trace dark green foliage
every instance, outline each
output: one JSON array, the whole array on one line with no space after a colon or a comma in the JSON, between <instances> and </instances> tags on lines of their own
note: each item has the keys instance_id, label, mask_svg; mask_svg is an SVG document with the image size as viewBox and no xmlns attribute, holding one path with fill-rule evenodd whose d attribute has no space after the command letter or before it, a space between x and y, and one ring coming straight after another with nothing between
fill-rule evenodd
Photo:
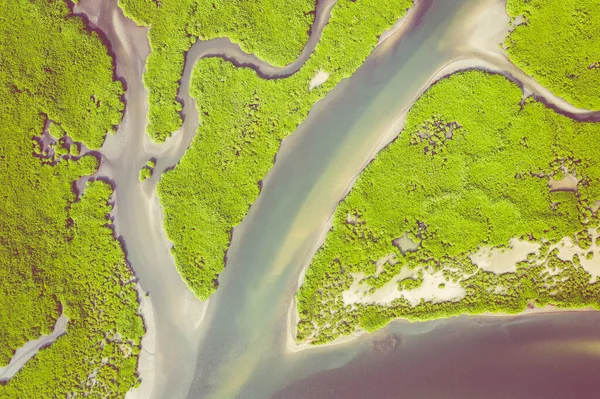
<instances>
[{"instance_id":1,"label":"dark green foliage","mask_svg":"<svg viewBox=\"0 0 600 399\"><path fill-rule=\"evenodd\" d=\"M70 16L64 1L7 0L0 3L0 158L0 355L0 364L7 364L15 350L26 342L50 331L61 309L69 319L67 333L36 355L7 383L0 386L0 398L43 398L66 397L70 392L80 397L122 397L138 380L135 371L143 325L137 313L137 294L132 283L133 276L124 259L123 249L114 238L109 217L112 187L103 181L91 181L77 201L72 189L74 181L97 170L98 160L92 156L79 157L80 144L68 145L65 134L93 148L101 146L106 132L121 120L121 83L113 82L111 58L97 36L84 30L81 18ZM43 133L47 114L53 121L48 130L58 140L54 147L56 154L51 158L38 158L40 145L31 139ZM96 386L88 385L88 375L98 369Z\"/></svg>"},{"instance_id":2,"label":"dark green foliage","mask_svg":"<svg viewBox=\"0 0 600 399\"><path fill-rule=\"evenodd\" d=\"M271 167L281 141L292 132L306 117L311 107L342 79L351 75L364 61L376 44L379 35L405 13L411 2L407 0L382 1L376 0L339 0L332 12L331 18L315 51L299 72L285 79L263 80L250 68L237 68L227 61L215 58L201 60L194 69L191 90L202 119L196 136L177 167L162 176L158 187L167 234L174 244L173 253L180 272L187 283L199 298L206 298L216 289L215 280L224 267L224 258L230 239L230 232L242 219L259 194L259 182ZM331 75L324 84L309 92L309 83L319 70L327 71Z\"/></svg>"},{"instance_id":3,"label":"dark green foliage","mask_svg":"<svg viewBox=\"0 0 600 399\"><path fill-rule=\"evenodd\" d=\"M595 110L600 110L600 97L597 90L600 85L600 0L507 0L507 10L512 19L523 15L523 22L507 37L506 44L511 61L517 65L551 91L577 107Z\"/></svg>"},{"instance_id":4,"label":"dark green foliage","mask_svg":"<svg viewBox=\"0 0 600 399\"><path fill-rule=\"evenodd\" d=\"M149 134L155 141L163 141L181 125L181 105L176 99L183 68L185 53L197 39L208 40L220 37L230 38L232 42L238 43L245 52L254 54L273 65L284 66L297 58L308 38L308 33L314 17L315 0L296 0L292 1L270 0L230 0L226 1L202 0L162 0L158 2L150 0L120 0L120 6L124 9L125 14L143 25L150 26L149 37L152 52L147 61L144 83L149 93L149 124L147 128Z\"/></svg>"},{"instance_id":5,"label":"dark green foliage","mask_svg":"<svg viewBox=\"0 0 600 399\"><path fill-rule=\"evenodd\" d=\"M521 106L522 90L502 76L473 71L456 74L437 83L421 96L410 111L403 131L396 141L383 150L363 172L350 193L341 203L335 213L333 226L323 246L316 254L297 297L301 323L305 326L297 339L326 342L343 333L328 312L342 300L341 294L354 281L350 273L359 273L371 268L373 260L395 253L399 263L384 268L390 272L387 282L404 267L428 266L443 271L448 281L460 282L467 292L459 302L422 302L414 307L402 299L395 300L389 307L377 305L354 305L353 310L336 313L336 320L359 320L352 325L371 330L396 317L421 320L467 313L498 312L515 313L524 310L529 302L570 307L598 306L599 283L589 285L590 275L578 267L578 257L573 264L559 261L554 253L548 261L563 269L559 278L545 276L545 267L526 262L519 265L516 273L494 274L480 270L466 257L480 246L503 247L514 237L536 241L556 242L566 236L575 236L586 248L592 243L587 228L597 227L598 221L589 210L600 196L600 124L576 122L545 107L540 103L529 99ZM581 178L577 192L550 192L549 181L562 164ZM422 240L418 252L402 255L392 241L407 233ZM418 279L406 279L399 282L400 289L421 285ZM348 215L360 215L360 223L350 224L345 221ZM562 293L579 291L572 297ZM453 130L451 137L447 134L449 125ZM543 282L552 280L548 288ZM366 280L369 285L382 286Z\"/></svg>"}]
</instances>

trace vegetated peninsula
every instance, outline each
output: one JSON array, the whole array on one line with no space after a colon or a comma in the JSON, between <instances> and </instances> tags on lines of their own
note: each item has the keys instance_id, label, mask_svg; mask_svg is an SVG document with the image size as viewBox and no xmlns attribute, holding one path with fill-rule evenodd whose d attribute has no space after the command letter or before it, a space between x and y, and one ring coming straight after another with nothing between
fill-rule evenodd
<instances>
[{"instance_id":1,"label":"vegetated peninsula","mask_svg":"<svg viewBox=\"0 0 600 399\"><path fill-rule=\"evenodd\" d=\"M127 16L142 25L151 27L148 32L151 49L151 53L147 60L144 84L148 91L149 110L147 132L154 141L162 142L180 127L182 122L180 114L182 107L176 97L184 67L184 54L197 39L206 40L227 36L232 42L238 43L245 52L254 54L273 65L283 66L293 61L300 53L308 38L311 25L314 19L315 0L297 0L285 2L278 0L236 0L230 1L196 0L120 0L119 4Z\"/></svg>"},{"instance_id":2,"label":"vegetated peninsula","mask_svg":"<svg viewBox=\"0 0 600 399\"><path fill-rule=\"evenodd\" d=\"M600 83L600 2L593 0L507 0L507 11L513 22L514 30L506 39L505 46L511 61L555 94L565 99L570 103L578 107L593 110L600 110L600 96L598 90Z\"/></svg>"},{"instance_id":3,"label":"vegetated peninsula","mask_svg":"<svg viewBox=\"0 0 600 399\"><path fill-rule=\"evenodd\" d=\"M87 31L81 19L72 15L64 1L30 0L7 0L0 3L0 153L0 293L0 367L8 364L16 350L26 343L50 332L61 314L68 318L67 332L30 359L16 375L0 383L0 398L120 397L138 382L136 370L140 339L144 332L142 320L137 313L138 301L132 274L124 258L123 248L113 236L110 219L112 187L102 180L89 181L81 193L74 192L75 181L94 173L98 167L98 159L84 148L99 149L105 136L121 119L123 104L120 97L123 92L121 83L113 80L112 60L98 36Z\"/></svg>"},{"instance_id":4,"label":"vegetated peninsula","mask_svg":"<svg viewBox=\"0 0 600 399\"><path fill-rule=\"evenodd\" d=\"M173 252L178 269L186 282L198 297L206 300L215 290L217 277L224 267L224 259L231 237L231 230L239 224L259 194L259 184L272 166L281 142L306 118L311 107L340 81L356 71L376 45L380 35L406 13L413 1L407 0L339 0L332 10L331 17L314 52L304 66L295 74L286 78L269 80L263 79L251 68L238 68L229 62L218 58L201 59L192 74L191 94L196 100L201 123L190 147L176 167L162 176L158 186L158 191L164 214L165 230L174 244ZM328 79L319 86L311 89L311 82L321 71L328 73Z\"/></svg>"},{"instance_id":5,"label":"vegetated peninsula","mask_svg":"<svg viewBox=\"0 0 600 399\"><path fill-rule=\"evenodd\" d=\"M598 200L600 196L600 124L575 121L548 108L532 98L523 99L520 87L502 76L479 71L460 72L443 79L426 91L409 112L404 129L396 140L380 153L359 177L354 187L335 212L333 226L324 243L313 259L297 296L299 317L297 340L324 343L359 329L374 331L397 317L424 320L461 314L479 314L487 312L518 313L530 306L542 307L549 304L566 308L599 307L600 269L594 259L598 254Z\"/></svg>"}]
</instances>

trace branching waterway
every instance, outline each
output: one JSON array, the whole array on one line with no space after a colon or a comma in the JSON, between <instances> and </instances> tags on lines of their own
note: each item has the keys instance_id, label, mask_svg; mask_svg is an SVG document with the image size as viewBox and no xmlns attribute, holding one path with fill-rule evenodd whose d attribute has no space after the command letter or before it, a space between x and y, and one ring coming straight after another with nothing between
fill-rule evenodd
<instances>
[{"instance_id":1,"label":"branching waterway","mask_svg":"<svg viewBox=\"0 0 600 399\"><path fill-rule=\"evenodd\" d=\"M111 179L116 189L114 214L117 234L123 239L129 261L150 301L145 313L148 335L144 339L140 366L143 382L137 393L139 397L166 398L266 398L300 379L350 363L374 361L368 354L383 346L399 370L420 356L416 348L403 361L406 351L394 349L415 343L415 348L438 347L442 362L451 362L455 352L445 349L454 342L441 340L448 332L469 330L481 342L495 343L486 336L518 323L535 323L531 317L494 319L494 328L474 317L414 325L398 321L379 333L342 344L302 350L291 339L295 309L293 299L304 270L326 233L334 210L366 163L401 130L406 112L423 91L438 78L459 69L478 67L506 73L529 92L542 97L552 107L585 119L596 119L598 115L573 108L512 66L497 46L508 24L502 0L420 0L393 34L382 42L356 74L341 83L313 108L308 118L282 145L273 168L264 180L262 193L242 223L234 231L226 268L220 278L219 290L206 304L196 300L178 275L162 225L162 215L155 188L162 171L175 165L189 146L199 122L189 91L190 74L196 61L205 56L222 56L239 65L250 65L270 79L288 75L297 70L313 51L334 1L319 2L310 41L297 61L284 68L274 68L245 53L225 39L196 43L188 53L180 93L183 104L184 126L162 145L152 143L145 133L148 96L141 81L148 50L147 31L125 18L114 0L95 1L83 0L74 10L88 17L90 26L102 32L114 56L117 76L126 82L126 113L116 135L109 137L101 151L103 159L99 174ZM584 312L568 316L570 325L579 323L582 332L600 322L596 314ZM574 341L584 336L588 346L580 354L598 367L600 361L586 350L600 344L592 335L572 334ZM157 160L154 176L140 184L137 174L151 157ZM321 393L305 394L308 381L278 397L328 397ZM560 332L561 325L556 322L565 315L549 315L535 321L537 330L550 323ZM468 359L475 363L496 352L482 350ZM417 369L424 373L426 358L419 358ZM503 357L497 371L511 368ZM545 344L531 333L530 339L541 346ZM463 339L461 348L466 348L470 342ZM414 394L409 397L435 397ZM426 352L429 359L437 353Z\"/></svg>"},{"instance_id":2,"label":"branching waterway","mask_svg":"<svg viewBox=\"0 0 600 399\"><path fill-rule=\"evenodd\" d=\"M4 382L10 380L40 349L51 346L55 340L66 333L69 319L63 314L61 314L56 321L52 332L47 335L43 335L39 338L28 342L16 350L8 365L0 368L0 382Z\"/></svg>"}]
</instances>

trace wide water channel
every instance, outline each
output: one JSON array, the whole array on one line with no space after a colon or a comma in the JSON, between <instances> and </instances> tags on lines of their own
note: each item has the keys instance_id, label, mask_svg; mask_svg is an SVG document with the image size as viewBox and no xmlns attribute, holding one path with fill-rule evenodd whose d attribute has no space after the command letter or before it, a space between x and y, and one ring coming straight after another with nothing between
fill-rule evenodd
<instances>
[{"instance_id":1,"label":"wide water channel","mask_svg":"<svg viewBox=\"0 0 600 399\"><path fill-rule=\"evenodd\" d=\"M220 288L206 305L194 299L177 275L162 226L154 188L161 171L177 163L192 138L198 121L187 91L192 63L202 55L224 54L234 59L238 54L228 54L228 42L199 43L189 54L182 83L185 122L183 129L163 145L151 144L144 133L147 107L141 76L148 49L145 29L136 27L115 8L115 1L82 4L91 21L104 31L117 61L117 74L127 82L127 113L117 135L110 138L102 149L105 156L102 172L114 180L116 187L116 226L125 243L129 259L144 290L149 291L156 325L152 368L155 378L143 397L162 398L387 398L504 398L556 397L560 383L573 388L590 386L592 371L600 368L599 315L591 312L512 318L458 318L448 321L414 324L398 321L378 333L343 344L294 352L290 350L288 324L290 308L303 271L323 237L333 211L365 164L400 131L405 113L422 91L453 62L477 59L472 65L489 64L499 70L509 70L511 65L488 46L473 38L508 22L486 11L503 6L500 0L421 0L410 12L402 28L378 47L356 74L342 83L314 107L306 121L283 143L275 165L264 180L262 193L240 226L235 228L226 268L220 278ZM495 396L484 390L493 376L499 376L516 389ZM136 175L149 157L157 158L156 176L140 185ZM530 91L536 92L534 82L521 81Z\"/></svg>"}]
</instances>

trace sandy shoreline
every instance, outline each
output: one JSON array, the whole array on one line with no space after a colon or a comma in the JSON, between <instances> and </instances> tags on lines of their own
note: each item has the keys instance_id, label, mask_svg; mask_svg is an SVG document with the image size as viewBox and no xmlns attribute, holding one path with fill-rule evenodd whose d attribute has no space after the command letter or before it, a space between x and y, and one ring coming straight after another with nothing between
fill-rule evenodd
<instances>
[{"instance_id":1,"label":"sandy shoreline","mask_svg":"<svg viewBox=\"0 0 600 399\"><path fill-rule=\"evenodd\" d=\"M138 359L137 371L141 381L139 386L128 391L125 397L127 399L141 399L151 397L155 376L155 366L156 357L155 353L156 337L156 330L153 307L149 297L143 290L139 282L136 286L140 303L138 313L143 319L145 329L145 333L141 340L141 350Z\"/></svg>"},{"instance_id":2,"label":"sandy shoreline","mask_svg":"<svg viewBox=\"0 0 600 399\"><path fill-rule=\"evenodd\" d=\"M402 131L409 111L428 88L440 80L457 72L476 69L501 74L521 86L525 97L532 95L546 105L571 115L584 117L590 114L598 114L591 111L575 107L552 93L511 63L500 47L509 30L509 19L504 7L504 1L490 0L489 5L473 11L472 24L465 26L463 34L469 38L461 52L465 55L456 57L443 66L438 71L421 89L410 104L399 115L386 131L380 140L375 151L370 155L368 161L364 163L347 188L341 200L345 198L362 172L381 150L391 143ZM298 344L295 339L296 329L299 317L294 296L290 304L287 316L287 332L286 346L289 354L312 348L332 346L350 342L357 338L367 335L366 331L359 330L348 336L343 336L323 345ZM590 311L595 309L564 309L549 305L543 308L529 308L519 314L485 313L472 317L515 317L536 314L544 314L573 311ZM397 22L380 41L379 45L395 34L405 33L403 27L409 26L408 22L415 8L411 8L408 14ZM327 235L332 227L334 211L324 226L312 252L313 256L324 243ZM298 280L298 290L302 284L310 262L301 269Z\"/></svg>"},{"instance_id":3,"label":"sandy shoreline","mask_svg":"<svg viewBox=\"0 0 600 399\"><path fill-rule=\"evenodd\" d=\"M297 343L295 339L295 327L298 321L298 314L295 305L295 298L291 303L289 308L287 324L288 328L286 347L289 354L296 353L309 349L321 348L345 344L370 334L363 330L358 330L347 336L341 336L330 342L320 345L314 345L307 343ZM592 307L580 308L560 308L553 305L547 305L542 308L527 308L522 312L516 314L487 312L479 314L460 314L445 318L427 320L432 321L448 319L462 316L466 316L476 318L480 317L487 318L518 318L526 316L540 316L561 313L598 311ZM428 321L411 321L406 318L400 317L391 321L388 325L400 321L407 321L410 323L423 323Z\"/></svg>"},{"instance_id":4,"label":"sandy shoreline","mask_svg":"<svg viewBox=\"0 0 600 399\"><path fill-rule=\"evenodd\" d=\"M393 26L382 33L379 37L376 46L377 47L381 45L388 39L394 36L403 34L410 24L410 22L414 19L414 15L419 13L419 4L420 0L413 0L413 4L403 17L399 18Z\"/></svg>"}]
</instances>

